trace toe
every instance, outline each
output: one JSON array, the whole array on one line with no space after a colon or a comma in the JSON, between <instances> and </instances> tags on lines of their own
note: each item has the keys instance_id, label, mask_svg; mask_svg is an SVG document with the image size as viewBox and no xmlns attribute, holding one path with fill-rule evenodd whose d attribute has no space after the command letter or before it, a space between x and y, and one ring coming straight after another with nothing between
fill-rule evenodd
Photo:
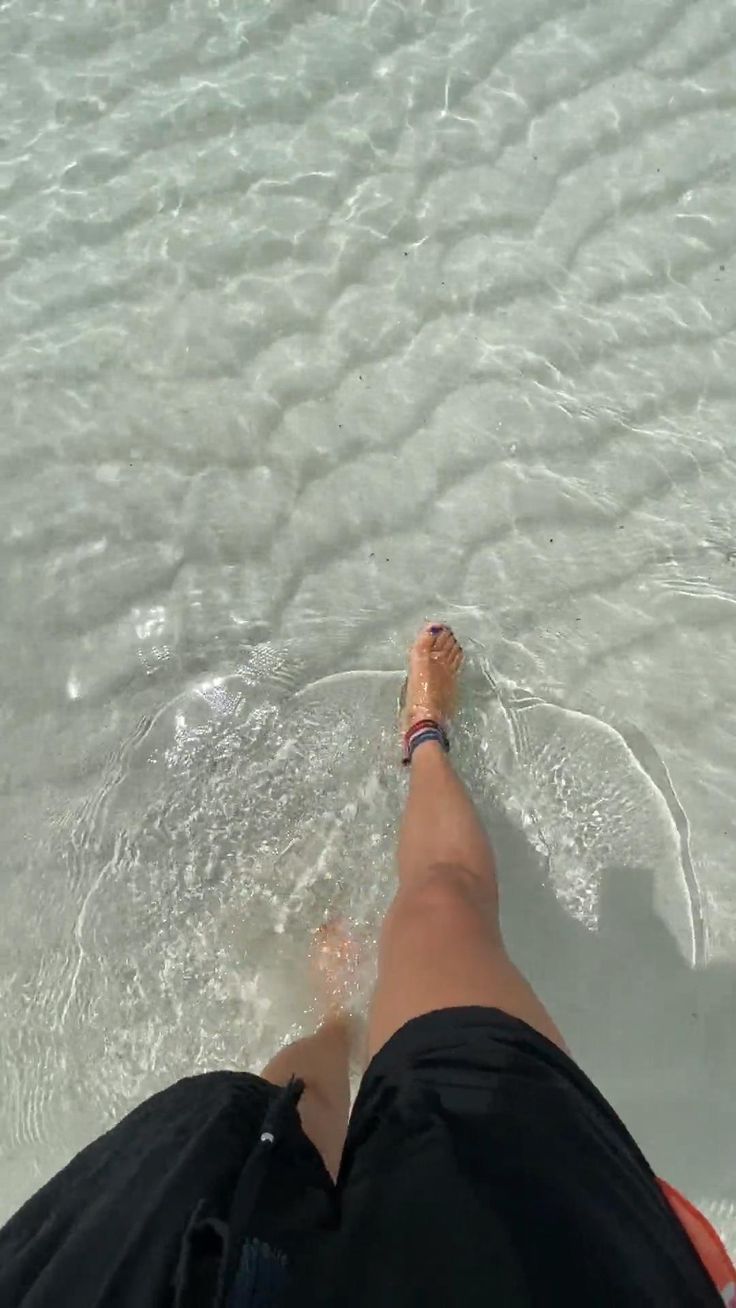
<instances>
[{"instance_id":1,"label":"toe","mask_svg":"<svg viewBox=\"0 0 736 1308\"><path fill-rule=\"evenodd\" d=\"M435 653L445 655L451 650L456 643L454 635L449 627L445 626L435 640L433 648Z\"/></svg>"},{"instance_id":2,"label":"toe","mask_svg":"<svg viewBox=\"0 0 736 1308\"><path fill-rule=\"evenodd\" d=\"M428 654L434 647L436 638L433 632L432 628L428 627L421 630L412 647L412 654L417 655Z\"/></svg>"}]
</instances>

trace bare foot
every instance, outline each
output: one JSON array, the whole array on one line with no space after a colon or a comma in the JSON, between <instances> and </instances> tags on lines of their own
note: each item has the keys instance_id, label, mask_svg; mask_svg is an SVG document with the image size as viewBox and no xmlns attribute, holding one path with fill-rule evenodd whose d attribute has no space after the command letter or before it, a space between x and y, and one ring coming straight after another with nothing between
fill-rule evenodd
<instances>
[{"instance_id":1,"label":"bare foot","mask_svg":"<svg viewBox=\"0 0 736 1308\"><path fill-rule=\"evenodd\" d=\"M421 631L410 652L409 667L401 718L402 729L406 731L418 720L431 719L446 727L456 708L458 675L464 659L463 651L450 628L434 622Z\"/></svg>"},{"instance_id":2,"label":"bare foot","mask_svg":"<svg viewBox=\"0 0 736 1308\"><path fill-rule=\"evenodd\" d=\"M321 1018L326 1019L346 1016L355 993L357 976L360 960L359 947L343 918L333 918L316 931L313 940L311 956L311 967Z\"/></svg>"}]
</instances>

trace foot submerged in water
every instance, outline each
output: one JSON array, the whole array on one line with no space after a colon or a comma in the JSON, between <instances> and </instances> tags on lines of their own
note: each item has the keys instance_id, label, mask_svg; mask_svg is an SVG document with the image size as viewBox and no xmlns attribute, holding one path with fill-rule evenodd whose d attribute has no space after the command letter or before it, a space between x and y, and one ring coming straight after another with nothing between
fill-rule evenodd
<instances>
[{"instance_id":1,"label":"foot submerged in water","mask_svg":"<svg viewBox=\"0 0 736 1308\"><path fill-rule=\"evenodd\" d=\"M321 1019L343 1017L348 1018L350 1008L355 999L360 959L360 949L345 920L339 917L335 917L321 926L314 934L311 953L311 972Z\"/></svg>"},{"instance_id":2,"label":"foot submerged in water","mask_svg":"<svg viewBox=\"0 0 736 1308\"><path fill-rule=\"evenodd\" d=\"M422 629L411 649L401 717L402 730L406 731L415 723L424 719L432 719L446 728L456 709L458 676L465 654L450 628L444 624L433 623Z\"/></svg>"}]
</instances>

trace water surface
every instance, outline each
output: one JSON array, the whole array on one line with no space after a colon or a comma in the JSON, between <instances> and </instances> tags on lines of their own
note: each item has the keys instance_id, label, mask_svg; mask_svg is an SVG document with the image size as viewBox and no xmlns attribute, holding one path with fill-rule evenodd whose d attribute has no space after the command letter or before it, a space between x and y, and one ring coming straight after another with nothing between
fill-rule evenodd
<instances>
[{"instance_id":1,"label":"water surface","mask_svg":"<svg viewBox=\"0 0 736 1308\"><path fill-rule=\"evenodd\" d=\"M736 961L733 795L736 776L736 381L736 11L728 0L458 2L454 0L272 1L8 0L0 14L4 107L0 163L1 745L3 859L0 898L2 1216L80 1147L152 1091L191 1071L258 1064L310 1020L301 964L309 931L335 905L372 936L391 892L394 834L404 783L397 771L393 716L407 640L425 615L451 618L471 653L457 757L499 844L508 937L577 1052L661 1171L690 1194L736 1244L734 984Z\"/></svg>"}]
</instances>

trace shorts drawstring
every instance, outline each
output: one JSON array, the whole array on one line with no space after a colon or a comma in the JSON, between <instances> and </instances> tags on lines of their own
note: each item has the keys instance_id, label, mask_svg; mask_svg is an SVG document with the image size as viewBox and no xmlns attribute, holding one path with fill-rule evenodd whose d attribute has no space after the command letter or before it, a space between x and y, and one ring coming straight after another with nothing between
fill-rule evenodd
<instances>
[{"instance_id":1,"label":"shorts drawstring","mask_svg":"<svg viewBox=\"0 0 736 1308\"><path fill-rule=\"evenodd\" d=\"M230 1212L227 1254L225 1264L224 1287L231 1285L236 1273L255 1205L286 1115L297 1106L305 1087L302 1080L292 1077L288 1083L272 1101L262 1122L259 1140L244 1166L234 1192Z\"/></svg>"},{"instance_id":2,"label":"shorts drawstring","mask_svg":"<svg viewBox=\"0 0 736 1308\"><path fill-rule=\"evenodd\" d=\"M262 1122L258 1140L241 1171L232 1196L229 1217L226 1222L206 1214L207 1199L198 1203L183 1237L180 1256L174 1279L174 1308L199 1308L208 1303L214 1308L258 1308L274 1302L276 1290L284 1284L286 1273L285 1257L259 1241L246 1245L248 1230L274 1147L278 1142L286 1115L297 1105L304 1089L304 1082L292 1077L289 1082L271 1101ZM231 1285L237 1297L233 1299L230 1289Z\"/></svg>"}]
</instances>

